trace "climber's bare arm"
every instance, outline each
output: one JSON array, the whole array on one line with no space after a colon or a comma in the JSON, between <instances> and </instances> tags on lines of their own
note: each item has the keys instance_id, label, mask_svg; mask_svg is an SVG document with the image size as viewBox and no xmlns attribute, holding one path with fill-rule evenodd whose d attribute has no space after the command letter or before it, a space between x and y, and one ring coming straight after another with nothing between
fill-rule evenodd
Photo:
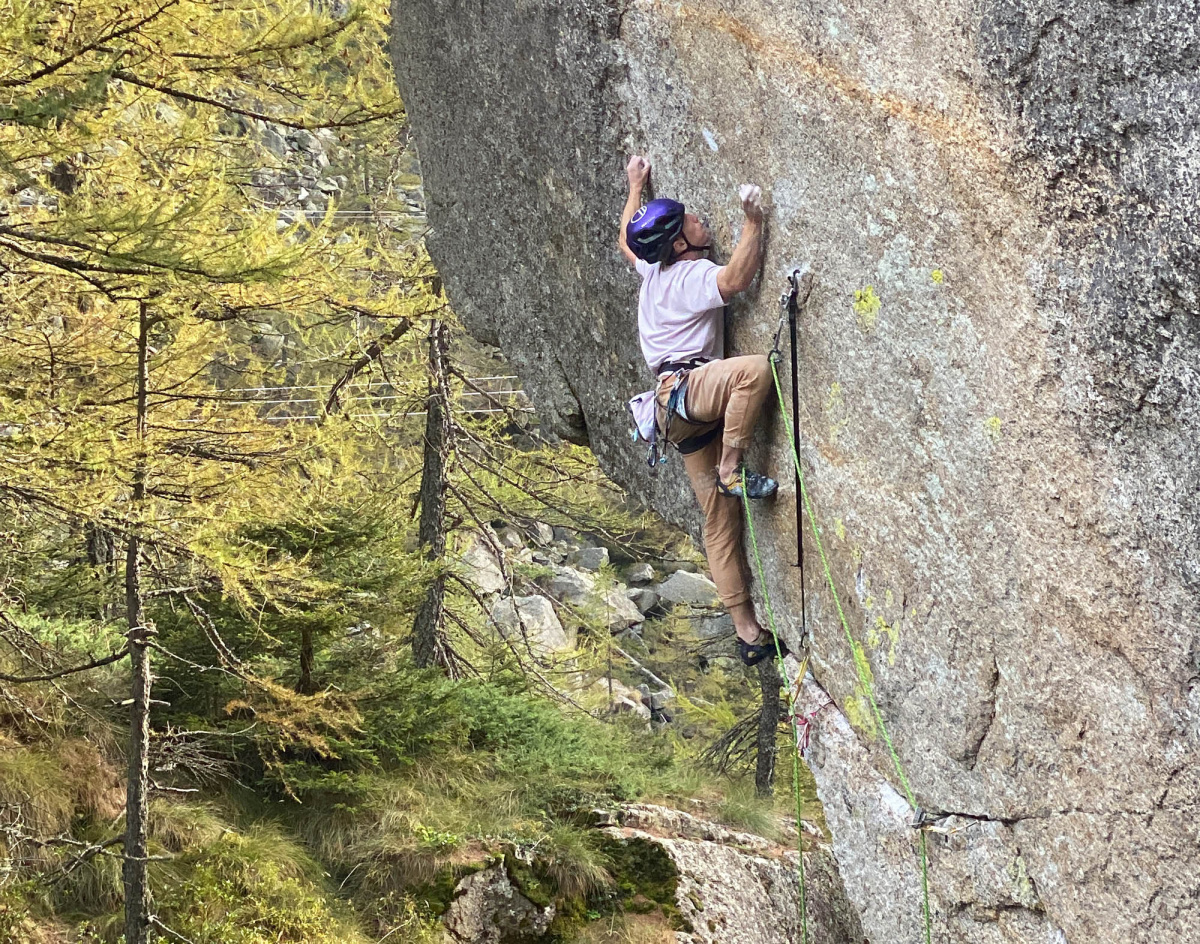
<instances>
[{"instance_id":1,"label":"climber's bare arm","mask_svg":"<svg viewBox=\"0 0 1200 944\"><path fill-rule=\"evenodd\" d=\"M629 194L620 221L618 242L620 249L631 265L636 265L637 258L629 248L626 239L626 229L635 212L640 208L642 201L642 193L650 172L650 162L637 154L630 158L626 170L629 183Z\"/></svg>"},{"instance_id":2,"label":"climber's bare arm","mask_svg":"<svg viewBox=\"0 0 1200 944\"><path fill-rule=\"evenodd\" d=\"M761 188L744 184L740 193L745 219L741 235L728 263L718 272L717 285L723 300L727 302L735 295L750 286L760 266L761 237L763 224L763 214L761 200Z\"/></svg>"}]
</instances>

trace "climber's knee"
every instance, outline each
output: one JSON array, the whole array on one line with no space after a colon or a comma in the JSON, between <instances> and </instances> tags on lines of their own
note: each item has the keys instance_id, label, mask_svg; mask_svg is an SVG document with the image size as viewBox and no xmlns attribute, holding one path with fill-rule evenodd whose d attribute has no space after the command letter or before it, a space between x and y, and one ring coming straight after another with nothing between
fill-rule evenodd
<instances>
[{"instance_id":1,"label":"climber's knee","mask_svg":"<svg viewBox=\"0 0 1200 944\"><path fill-rule=\"evenodd\" d=\"M768 355L751 355L747 358L752 362L748 366L748 379L755 390L765 390L769 387L771 380L771 374L770 361Z\"/></svg>"}]
</instances>

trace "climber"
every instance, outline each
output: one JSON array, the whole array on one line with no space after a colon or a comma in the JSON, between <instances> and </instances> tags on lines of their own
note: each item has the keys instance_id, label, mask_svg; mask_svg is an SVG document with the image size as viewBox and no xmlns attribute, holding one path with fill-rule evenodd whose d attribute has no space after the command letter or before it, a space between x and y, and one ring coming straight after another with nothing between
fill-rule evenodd
<instances>
[{"instance_id":1,"label":"climber","mask_svg":"<svg viewBox=\"0 0 1200 944\"><path fill-rule=\"evenodd\" d=\"M663 438L677 446L705 517L704 540L707 559L722 602L733 619L742 661L751 666L775 654L776 638L760 626L747 587L747 567L741 543L741 499L765 499L775 494L777 482L742 465L743 451L751 442L755 422L771 387L771 369L765 354L724 358L724 306L735 294L749 288L758 270L763 215L760 188L744 184L740 194L745 219L741 236L727 265L721 266L704 257L711 248L711 235L704 223L674 200L656 199L642 207L642 193L651 171L647 159L634 154L626 168L630 191L621 217L618 242L621 250L642 278L638 316L640 343L645 358L656 379L657 423Z\"/></svg>"}]
</instances>

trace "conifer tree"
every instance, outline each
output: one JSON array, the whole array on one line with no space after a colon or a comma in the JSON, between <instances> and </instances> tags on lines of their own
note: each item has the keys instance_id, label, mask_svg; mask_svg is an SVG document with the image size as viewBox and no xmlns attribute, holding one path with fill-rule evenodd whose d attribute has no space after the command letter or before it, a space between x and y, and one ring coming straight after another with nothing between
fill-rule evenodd
<instances>
[{"instance_id":1,"label":"conifer tree","mask_svg":"<svg viewBox=\"0 0 1200 944\"><path fill-rule=\"evenodd\" d=\"M612 546L636 545L646 537L584 449L547 444L510 398L480 387L455 356L455 322L426 257L404 228L352 223L310 212L287 219L264 201L255 173L280 161L271 149L284 134L336 136L357 161L342 204L374 211L400 202L390 187L405 136L384 42L382 2L337 12L293 0L271 5L134 0L117 8L97 1L0 0L0 313L0 515L77 545L93 576L78 605L107 623L124 614L123 642L76 665L0 677L11 683L111 665L129 665L129 757L124 863L127 944L139 944L161 931L147 882L146 808L155 788L146 758L163 692L154 688L154 661L220 671L242 689L237 707L279 727L276 769L289 749L333 757L328 732L344 733L350 702L323 698L320 654L369 579L347 573L360 558L385 576L393 610L403 610L416 662L470 675L500 648L534 685L566 701L547 658L495 633L488 609L451 563L467 532L487 542L493 522L564 524L593 532ZM158 634L158 625L191 620L196 643L182 653ZM499 557L512 593L536 592L531 573ZM262 666L278 655L290 666L273 674ZM606 627L593 644L608 657ZM411 508L414 535L397 523Z\"/></svg>"},{"instance_id":2,"label":"conifer tree","mask_svg":"<svg viewBox=\"0 0 1200 944\"><path fill-rule=\"evenodd\" d=\"M252 344L256 327L269 320L285 335L309 334L330 347L305 374L291 371L290 382L332 380L345 369L338 360L364 327L418 322L430 300L408 276L421 262L376 235L334 226L331 216L282 227L249 187L248 157L269 161L269 138L285 128L305 132L388 124L396 135L402 115L385 54L380 4L336 13L304 2L210 4L185 0L139 0L117 7L94 0L63 4L41 0L7 0L0 11L0 302L0 413L6 434L0 444L0 499L88 533L101 549L114 534L123 542L127 645L132 671L129 766L124 851L127 944L142 944L156 931L146 878L146 815L154 628L145 615L149 586L175 573L216 580L228 595L267 598L303 570L293 561L270 561L260 548L231 552L235 527L277 502L278 469L326 447L323 430L275 422L231 388L271 385L289 373ZM215 640L216 659L231 658Z\"/></svg>"}]
</instances>

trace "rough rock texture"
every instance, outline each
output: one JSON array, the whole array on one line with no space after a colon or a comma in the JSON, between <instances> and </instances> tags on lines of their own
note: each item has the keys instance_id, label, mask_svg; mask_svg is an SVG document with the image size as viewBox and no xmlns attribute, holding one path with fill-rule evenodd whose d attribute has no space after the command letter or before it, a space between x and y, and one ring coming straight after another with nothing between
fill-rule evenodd
<instances>
[{"instance_id":1,"label":"rough rock texture","mask_svg":"<svg viewBox=\"0 0 1200 944\"><path fill-rule=\"evenodd\" d=\"M659 604L659 595L654 591L646 587L628 588L627 593L630 599L642 614L646 614Z\"/></svg>"},{"instance_id":2,"label":"rough rock texture","mask_svg":"<svg viewBox=\"0 0 1200 944\"><path fill-rule=\"evenodd\" d=\"M575 566L587 571L596 572L609 563L609 554L607 548L601 547L585 547L571 553L568 559Z\"/></svg>"},{"instance_id":3,"label":"rough rock texture","mask_svg":"<svg viewBox=\"0 0 1200 944\"><path fill-rule=\"evenodd\" d=\"M610 681L602 679L592 684L590 692L603 698L609 711L615 714L631 713L649 722L652 716L650 707L644 703L640 692L614 679Z\"/></svg>"},{"instance_id":4,"label":"rough rock texture","mask_svg":"<svg viewBox=\"0 0 1200 944\"><path fill-rule=\"evenodd\" d=\"M719 597L716 585L708 578L702 575L682 571L678 571L654 588L661 599L672 604L685 604L704 607L719 605Z\"/></svg>"},{"instance_id":5,"label":"rough rock texture","mask_svg":"<svg viewBox=\"0 0 1200 944\"><path fill-rule=\"evenodd\" d=\"M636 280L614 248L628 152L650 153L657 195L676 195L708 217L722 253L737 235L736 185L760 181L772 199L763 288L730 307L729 351L765 351L777 323L773 301L790 266L810 260L819 276L801 331L800 448L839 599L873 674L875 692L920 806L940 818L930 842L935 939L956 942L1146 942L1200 940L1200 781L1200 404L1200 0L847 0L833 4L768 0L407 0L394 4L397 67L426 174L431 251L461 317L485 340L503 345L550 428L591 445L612 475L668 517L696 527L695 507L677 459L652 478L627 440L623 401L650 383L636 343ZM810 542L807 622L812 631L811 708L833 699L815 718L812 759L845 885L876 944L919 940L919 886L910 813L854 672L852 657ZM781 424L770 415L753 458L783 482L777 504L757 517L775 609L794 648L801 629L792 482Z\"/></svg>"},{"instance_id":6,"label":"rough rock texture","mask_svg":"<svg viewBox=\"0 0 1200 944\"><path fill-rule=\"evenodd\" d=\"M559 619L550 600L537 595L499 599L494 603L489 617L503 636L524 641L534 653L544 655L575 647L576 637L574 628L565 628Z\"/></svg>"},{"instance_id":7,"label":"rough rock texture","mask_svg":"<svg viewBox=\"0 0 1200 944\"><path fill-rule=\"evenodd\" d=\"M676 934L678 944L791 944L801 940L798 885L796 877L796 854L756 835L739 832L673 809L638 804L619 811L618 824L605 831L624 840L652 842L667 852L678 871L676 903L689 929ZM826 944L860 944L864 936L856 912L846 897L829 849L818 844L805 853L808 939Z\"/></svg>"},{"instance_id":8,"label":"rough rock texture","mask_svg":"<svg viewBox=\"0 0 1200 944\"><path fill-rule=\"evenodd\" d=\"M639 585L649 583L655 579L655 574L653 566L647 563L638 563L630 566L625 573L626 581L631 585Z\"/></svg>"},{"instance_id":9,"label":"rough rock texture","mask_svg":"<svg viewBox=\"0 0 1200 944\"><path fill-rule=\"evenodd\" d=\"M625 585L619 584L605 592L596 605L598 614L605 622L610 631L615 632L643 623L644 617L640 608L629 598Z\"/></svg>"},{"instance_id":10,"label":"rough rock texture","mask_svg":"<svg viewBox=\"0 0 1200 944\"><path fill-rule=\"evenodd\" d=\"M479 593L484 594L501 592L508 587L508 582L494 553L482 542L477 540L463 553L458 571L465 580L474 586Z\"/></svg>"},{"instance_id":11,"label":"rough rock texture","mask_svg":"<svg viewBox=\"0 0 1200 944\"><path fill-rule=\"evenodd\" d=\"M511 881L503 863L498 863L464 878L455 889L455 897L442 918L447 944L512 944L540 939L555 917L554 904L542 907L527 899Z\"/></svg>"},{"instance_id":12,"label":"rough rock texture","mask_svg":"<svg viewBox=\"0 0 1200 944\"><path fill-rule=\"evenodd\" d=\"M581 572L565 566L559 566L554 568L554 576L549 579L547 588L551 595L564 602L576 605L583 605L595 591L596 580L591 574Z\"/></svg>"}]
</instances>

